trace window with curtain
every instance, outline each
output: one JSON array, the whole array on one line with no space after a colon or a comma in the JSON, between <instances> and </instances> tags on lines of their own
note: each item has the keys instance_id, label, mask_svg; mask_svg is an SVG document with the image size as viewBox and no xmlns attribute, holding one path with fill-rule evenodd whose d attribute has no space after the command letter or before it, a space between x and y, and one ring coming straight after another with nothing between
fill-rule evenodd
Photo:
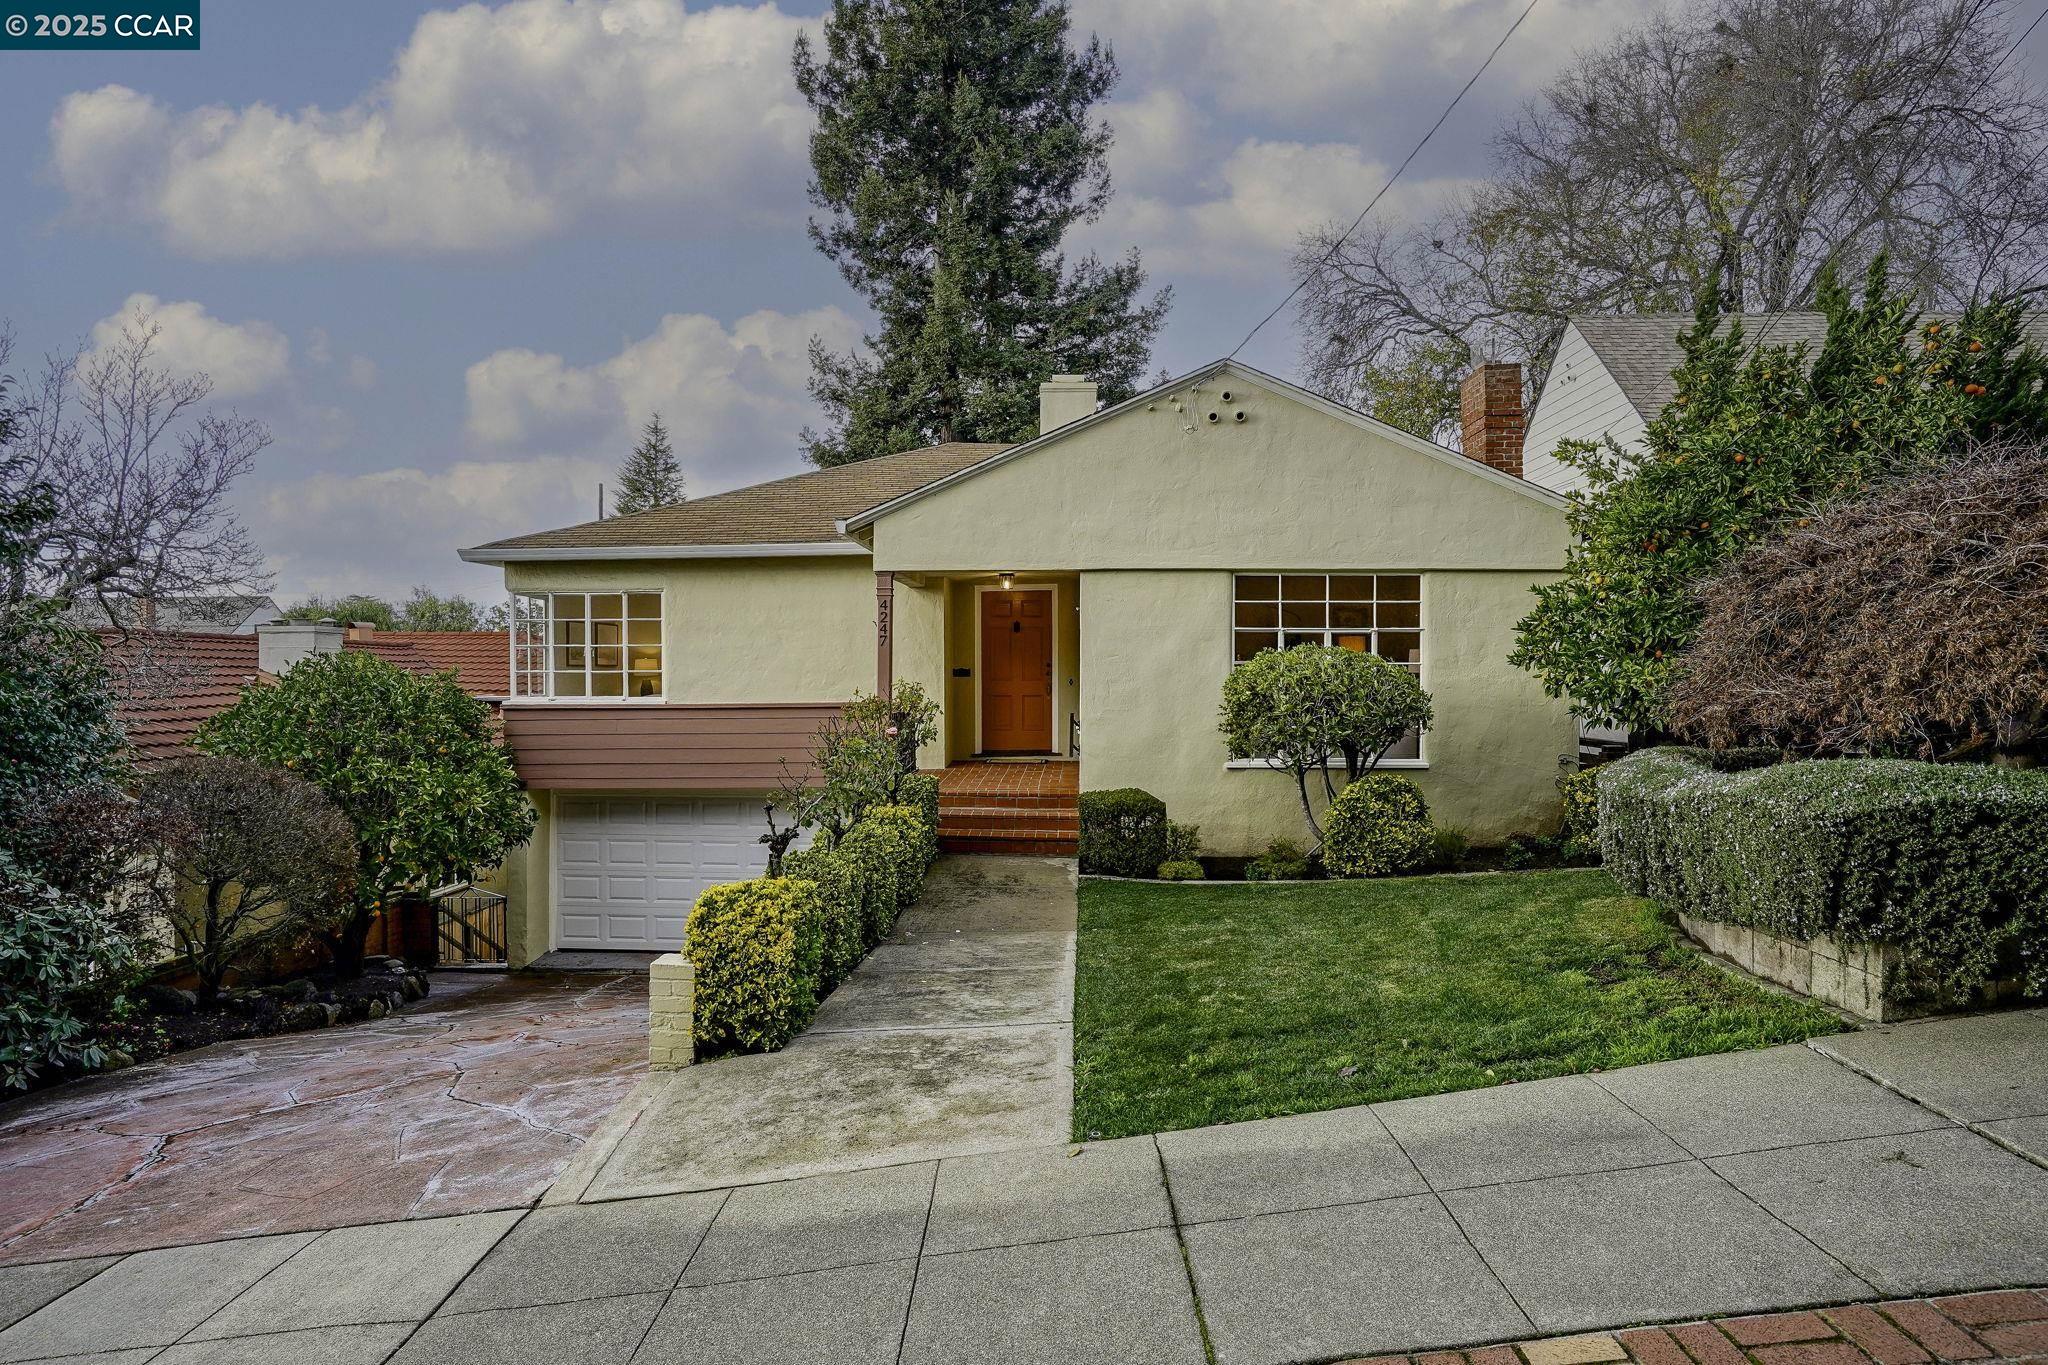
<instances>
[{"instance_id":1,"label":"window with curtain","mask_svg":"<svg viewBox=\"0 0 2048 1365\"><path fill-rule=\"evenodd\" d=\"M515 696L564 700L659 700L663 694L662 599L659 593L603 592L573 593L514 594L512 605L512 669Z\"/></svg>"},{"instance_id":2,"label":"window with curtain","mask_svg":"<svg viewBox=\"0 0 2048 1365\"><path fill-rule=\"evenodd\" d=\"M1233 607L1233 662L1242 663L1262 650L1306 644L1330 645L1376 654L1408 669L1420 682L1422 650L1421 577L1416 574L1237 573ZM1414 731L1397 742L1384 757L1389 760L1420 760L1421 735Z\"/></svg>"}]
</instances>

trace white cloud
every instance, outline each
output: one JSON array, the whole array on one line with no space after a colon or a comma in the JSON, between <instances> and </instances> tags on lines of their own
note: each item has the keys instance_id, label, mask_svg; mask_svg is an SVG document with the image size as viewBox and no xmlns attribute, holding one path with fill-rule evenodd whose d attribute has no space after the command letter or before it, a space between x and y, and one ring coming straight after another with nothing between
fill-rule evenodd
<instances>
[{"instance_id":1,"label":"white cloud","mask_svg":"<svg viewBox=\"0 0 2048 1365\"><path fill-rule=\"evenodd\" d=\"M423 16L386 80L344 109L284 111L262 104L179 111L123 85L72 94L60 104L51 125L54 171L79 215L143 223L180 251L203 257L282 257L331 252L461 250L511 245L597 224L701 235L795 217L801 210L802 167L811 120L789 76L789 52L800 23L771 4L686 10L681 0L516 0L496 8L472 4Z\"/></svg>"},{"instance_id":2,"label":"white cloud","mask_svg":"<svg viewBox=\"0 0 2048 1365\"><path fill-rule=\"evenodd\" d=\"M605 463L581 458L556 456L494 461L466 461L435 471L407 467L354 475L319 473L262 491L251 516L285 597L358 592L402 596L413 583L448 585L491 599L499 595L496 570L465 570L455 555L459 548L542 527L573 523L595 516L596 485L611 475Z\"/></svg>"},{"instance_id":3,"label":"white cloud","mask_svg":"<svg viewBox=\"0 0 2048 1365\"><path fill-rule=\"evenodd\" d=\"M1250 138L1205 164L1198 158L1172 178L1167 192L1119 194L1102 221L1087 230L1089 244L1106 253L1122 242L1139 243L1148 268L1167 278L1190 274L1214 278L1281 279L1302 233L1331 221L1349 222L1384 183L1389 169L1348 143L1307 143ZM1429 208L1457 186L1450 180L1402 181L1375 212L1384 218Z\"/></svg>"},{"instance_id":4,"label":"white cloud","mask_svg":"<svg viewBox=\"0 0 2048 1365\"><path fill-rule=\"evenodd\" d=\"M702 314L671 314L648 336L625 345L616 355L590 365L574 365L559 355L524 349L501 350L472 365L466 374L467 430L476 444L493 449L624 453L633 432L656 410L662 413L693 492L710 491L794 469L797 432L817 416L807 392L808 344L814 335L840 351L857 342L859 329L852 318L834 306L791 315L764 310L740 318L729 328Z\"/></svg>"},{"instance_id":5,"label":"white cloud","mask_svg":"<svg viewBox=\"0 0 2048 1365\"><path fill-rule=\"evenodd\" d=\"M1471 74L1522 9L1523 0L1164 0L1078 0L1073 27L1109 38L1133 88L1171 87L1219 110L1293 120L1296 127L1328 129L1398 90L1404 99L1426 90L1430 118ZM1638 0L1553 0L1536 8L1487 74L1487 92L1521 98L1539 86L1574 49L1613 31L1615 24L1643 14Z\"/></svg>"},{"instance_id":6,"label":"white cloud","mask_svg":"<svg viewBox=\"0 0 2048 1365\"><path fill-rule=\"evenodd\" d=\"M212 316L204 305L195 301L167 302L150 293L131 293L118 311L94 324L89 337L93 350L103 350L119 341L125 332L149 321L160 330L155 340L155 363L180 375L205 374L212 379L214 397L226 400L273 393L289 380L291 368L290 342L280 330L262 319L234 324Z\"/></svg>"}]
</instances>

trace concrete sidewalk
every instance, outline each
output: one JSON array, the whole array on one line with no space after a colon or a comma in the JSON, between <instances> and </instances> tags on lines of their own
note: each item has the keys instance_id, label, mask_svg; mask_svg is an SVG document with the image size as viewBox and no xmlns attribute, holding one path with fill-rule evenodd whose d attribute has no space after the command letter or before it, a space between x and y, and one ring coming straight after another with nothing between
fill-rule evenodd
<instances>
[{"instance_id":1,"label":"concrete sidewalk","mask_svg":"<svg viewBox=\"0 0 2048 1365\"><path fill-rule=\"evenodd\" d=\"M1282 1119L1071 1147L1051 1144L713 1191L246 1240L0 1272L0 1359L193 1363L316 1359L335 1363L544 1360L587 1365L657 1362L1177 1363L1236 1365L1329 1360L1739 1313L2048 1282L2048 1169L2014 1152L2048 1113L2048 1009L1887 1028L1825 1042L1859 1069L1799 1045Z\"/></svg>"}]
</instances>

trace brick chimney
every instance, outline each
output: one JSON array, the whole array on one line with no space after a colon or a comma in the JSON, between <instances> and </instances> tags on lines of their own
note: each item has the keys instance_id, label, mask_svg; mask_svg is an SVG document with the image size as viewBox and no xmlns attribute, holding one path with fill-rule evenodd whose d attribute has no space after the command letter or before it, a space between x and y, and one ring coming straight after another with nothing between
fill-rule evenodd
<instances>
[{"instance_id":1,"label":"brick chimney","mask_svg":"<svg viewBox=\"0 0 2048 1365\"><path fill-rule=\"evenodd\" d=\"M1054 374L1050 380L1040 385L1040 435L1072 422L1091 415L1097 410L1097 385L1083 376Z\"/></svg>"},{"instance_id":2,"label":"brick chimney","mask_svg":"<svg viewBox=\"0 0 2048 1365\"><path fill-rule=\"evenodd\" d=\"M1477 367L1462 381L1460 399L1463 453L1472 458L1512 476L1521 477L1524 427L1522 371L1519 363L1487 363Z\"/></svg>"}]
</instances>

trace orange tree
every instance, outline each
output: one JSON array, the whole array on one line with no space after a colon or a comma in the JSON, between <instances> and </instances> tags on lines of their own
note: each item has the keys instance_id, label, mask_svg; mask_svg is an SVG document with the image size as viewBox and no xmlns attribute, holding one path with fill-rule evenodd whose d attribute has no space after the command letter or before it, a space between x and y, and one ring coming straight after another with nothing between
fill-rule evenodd
<instances>
[{"instance_id":1,"label":"orange tree","mask_svg":"<svg viewBox=\"0 0 2048 1365\"><path fill-rule=\"evenodd\" d=\"M2003 302L1977 307L1950 321L1920 320L1903 295L1890 289L1882 257L1873 263L1860 300L1830 278L1819 292L1829 329L1817 355L1800 345L1754 344L1742 327L1706 314L1683 337L1675 398L1649 423L1642 452L1578 441L1561 447L1558 455L1588 475L1568 514L1573 540L1562 577L1536 589L1537 606L1522 620L1513 660L1588 719L1653 734L1665 729L1664 700L1677 658L1693 643L1700 617L1696 589L1706 574L1749 546L1912 460L1941 457L1998 432L2034 435L2048 430L2048 360L2023 341L2019 307Z\"/></svg>"},{"instance_id":2,"label":"orange tree","mask_svg":"<svg viewBox=\"0 0 2048 1365\"><path fill-rule=\"evenodd\" d=\"M463 692L451 673L422 676L404 671L372 654L354 650L301 660L272 687L250 687L235 705L204 724L196 741L199 749L280 766L317 786L350 823L355 840L357 868L352 909L329 939L338 973L359 974L365 942L377 911L397 896L495 864L530 837L536 820L506 753L498 743L488 707Z\"/></svg>"}]
</instances>

